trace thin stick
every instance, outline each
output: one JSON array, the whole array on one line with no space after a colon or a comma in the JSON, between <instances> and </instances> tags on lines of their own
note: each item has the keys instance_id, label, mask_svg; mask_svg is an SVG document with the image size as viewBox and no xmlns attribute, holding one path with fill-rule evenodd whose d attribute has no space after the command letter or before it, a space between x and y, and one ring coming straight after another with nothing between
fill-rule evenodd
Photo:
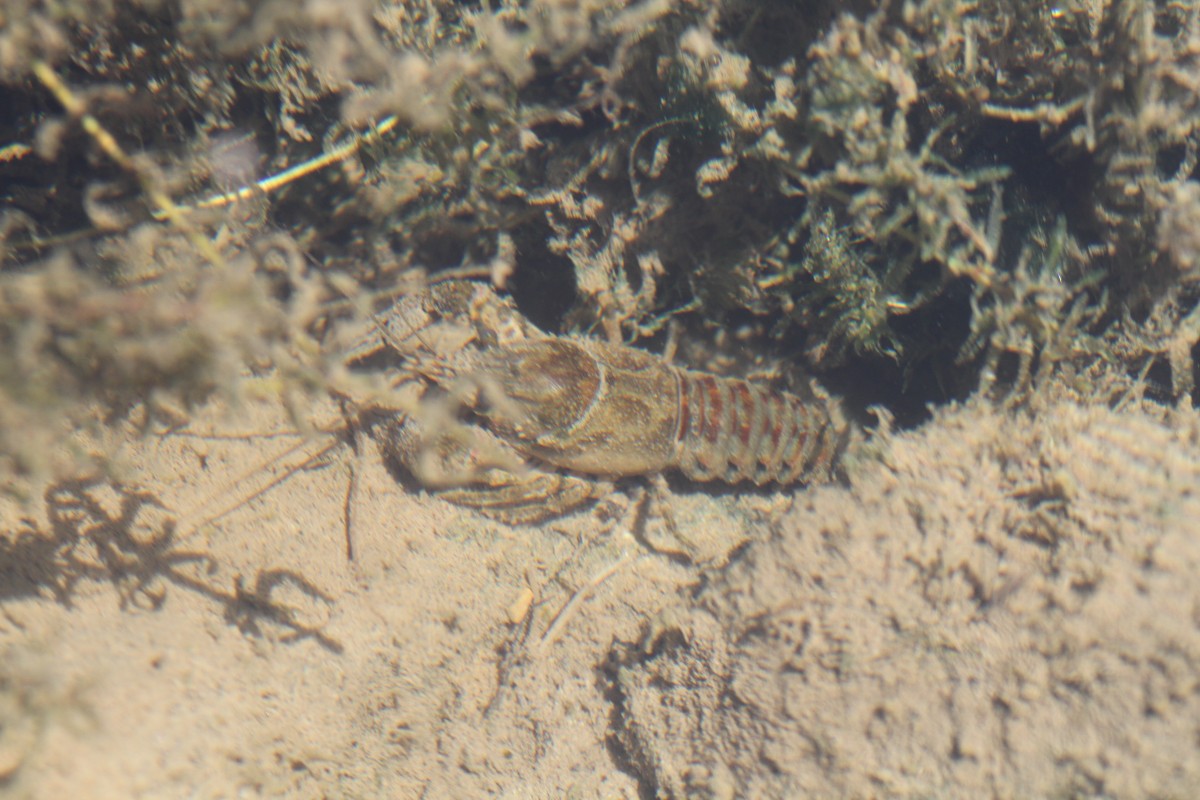
<instances>
[{"instance_id":1,"label":"thin stick","mask_svg":"<svg viewBox=\"0 0 1200 800\"><path fill-rule=\"evenodd\" d=\"M176 541L184 541L204 528L265 494L293 476L304 467L335 449L341 443L336 438L332 441L303 441L245 471L241 476L222 486L196 505L193 510L180 516L177 525ZM246 483L257 476L269 475L269 467L285 464L283 470L263 482L260 476L255 483L262 482L248 494L240 494L230 502L229 489ZM216 504L218 509L198 518L194 518Z\"/></svg>"},{"instance_id":2,"label":"thin stick","mask_svg":"<svg viewBox=\"0 0 1200 800\"><path fill-rule=\"evenodd\" d=\"M61 79L47 63L36 59L31 66L34 74L71 116L78 119L83 128L110 159L134 176L154 207L150 214L155 221L168 222L187 235L204 257L215 266L224 266L224 259L211 241L189 223L185 215L189 211L224 207L246 199L271 193L303 177L350 158L364 146L378 141L400 123L395 114L386 117L368 131L325 153L233 191L216 194L190 204L179 205L157 186L151 176L124 151L116 140L87 109L86 105Z\"/></svg>"},{"instance_id":3,"label":"thin stick","mask_svg":"<svg viewBox=\"0 0 1200 800\"><path fill-rule=\"evenodd\" d=\"M157 186L152 178L122 149L117 141L88 110L84 102L70 90L49 65L40 60L35 60L32 65L34 74L72 117L79 119L82 126L109 158L136 178L143 191L156 207L155 215L157 219L166 220L185 234L201 254L215 267L225 267L224 259L211 241L194 228L186 219L182 208Z\"/></svg>"},{"instance_id":4,"label":"thin stick","mask_svg":"<svg viewBox=\"0 0 1200 800\"><path fill-rule=\"evenodd\" d=\"M556 614L536 645L535 651L539 652L552 645L562 634L566 626L575 615L582 604L591 597L595 590L625 566L635 559L633 551L626 551L622 556L595 575L590 581L575 592Z\"/></svg>"},{"instance_id":5,"label":"thin stick","mask_svg":"<svg viewBox=\"0 0 1200 800\"><path fill-rule=\"evenodd\" d=\"M205 209L222 207L263 194L270 193L303 177L345 160L359 151L363 146L377 141L398 124L398 119L393 115L387 117L364 134L319 156L313 158L251 184L229 192L214 195L191 204L187 209ZM153 216L158 220L167 218L160 212L155 212Z\"/></svg>"}]
</instances>

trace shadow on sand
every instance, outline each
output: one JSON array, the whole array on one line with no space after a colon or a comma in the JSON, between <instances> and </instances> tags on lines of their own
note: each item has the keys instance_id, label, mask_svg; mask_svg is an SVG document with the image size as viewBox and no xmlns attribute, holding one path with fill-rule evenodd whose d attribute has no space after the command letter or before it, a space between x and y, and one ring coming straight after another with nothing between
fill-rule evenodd
<instances>
[{"instance_id":1,"label":"shadow on sand","mask_svg":"<svg viewBox=\"0 0 1200 800\"><path fill-rule=\"evenodd\" d=\"M249 637L265 637L268 629L285 631L278 639L287 643L311 638L332 653L342 653L342 645L321 632L320 625L304 621L297 609L274 597L284 588L291 597L298 591L305 605L330 605L333 601L299 573L283 569L260 569L250 583L237 574L227 589L216 580L219 565L211 555L196 549L181 549L174 520L154 495L139 489L99 479L63 481L50 487L44 495L49 525L45 530L26 518L17 530L0 535L0 613L6 600L49 595L65 608L73 608L73 599L83 585L106 582L116 591L120 608L156 611L162 607L172 586L199 594L222 607L224 620Z\"/></svg>"}]
</instances>

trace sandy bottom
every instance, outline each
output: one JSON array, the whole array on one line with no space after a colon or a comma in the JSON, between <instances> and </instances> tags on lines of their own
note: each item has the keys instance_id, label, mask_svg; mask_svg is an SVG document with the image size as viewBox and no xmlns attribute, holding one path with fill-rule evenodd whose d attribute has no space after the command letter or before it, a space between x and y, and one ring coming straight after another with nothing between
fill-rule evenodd
<instances>
[{"instance_id":1,"label":"sandy bottom","mask_svg":"<svg viewBox=\"0 0 1200 800\"><path fill-rule=\"evenodd\" d=\"M1200 797L1200 428L1193 414L1161 419L1060 406L1032 418L973 408L946 411L920 431L895 437L852 471L851 484L770 496L678 492L670 513L695 557L690 562L655 552L626 532L626 497L544 527L512 529L400 485L368 441L356 456L345 446L292 472L327 440L295 438L278 408L208 409L186 431L141 439L122 454L122 481L56 484L30 509L7 508L0 536L0 788L15 797L544 797L1043 796ZM668 550L672 540L654 519L642 538Z\"/></svg>"}]
</instances>

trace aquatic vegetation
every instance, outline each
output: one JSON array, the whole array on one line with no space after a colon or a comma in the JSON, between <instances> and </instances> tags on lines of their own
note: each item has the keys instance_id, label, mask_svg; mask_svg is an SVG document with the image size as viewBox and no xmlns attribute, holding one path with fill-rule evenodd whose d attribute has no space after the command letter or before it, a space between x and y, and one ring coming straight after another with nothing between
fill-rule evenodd
<instances>
[{"instance_id":1,"label":"aquatic vegetation","mask_svg":"<svg viewBox=\"0 0 1200 800\"><path fill-rule=\"evenodd\" d=\"M2 335L9 353L0 383L10 429L60 431L137 405L153 420L217 391L237 395L250 367L282 366L273 390L296 407L338 381L331 359L346 315L362 315L430 272L452 269L491 275L541 328L633 343L673 329L689 342L729 343L813 373L834 375L852 413L874 403L917 409L983 388L1020 402L1065 367L1110 386L1145 366L1138 324L1182 330L1172 341L1170 399L1183 400L1191 391L1187 349L1197 257L1200 11L1196 3L921 0L904 4L653 0L506 0L490 4L391 1L239 4L202 0L125 4L12 1L1 10L0 81L10 113L1 129L0 291L9 306ZM232 202L194 203L255 177L296 167L325 153L327 158ZM59 307L21 289L51 277L78 301ZM41 471L6 438L0 449L12 475ZM74 100L64 108L45 78L58 75Z\"/></svg>"}]
</instances>

